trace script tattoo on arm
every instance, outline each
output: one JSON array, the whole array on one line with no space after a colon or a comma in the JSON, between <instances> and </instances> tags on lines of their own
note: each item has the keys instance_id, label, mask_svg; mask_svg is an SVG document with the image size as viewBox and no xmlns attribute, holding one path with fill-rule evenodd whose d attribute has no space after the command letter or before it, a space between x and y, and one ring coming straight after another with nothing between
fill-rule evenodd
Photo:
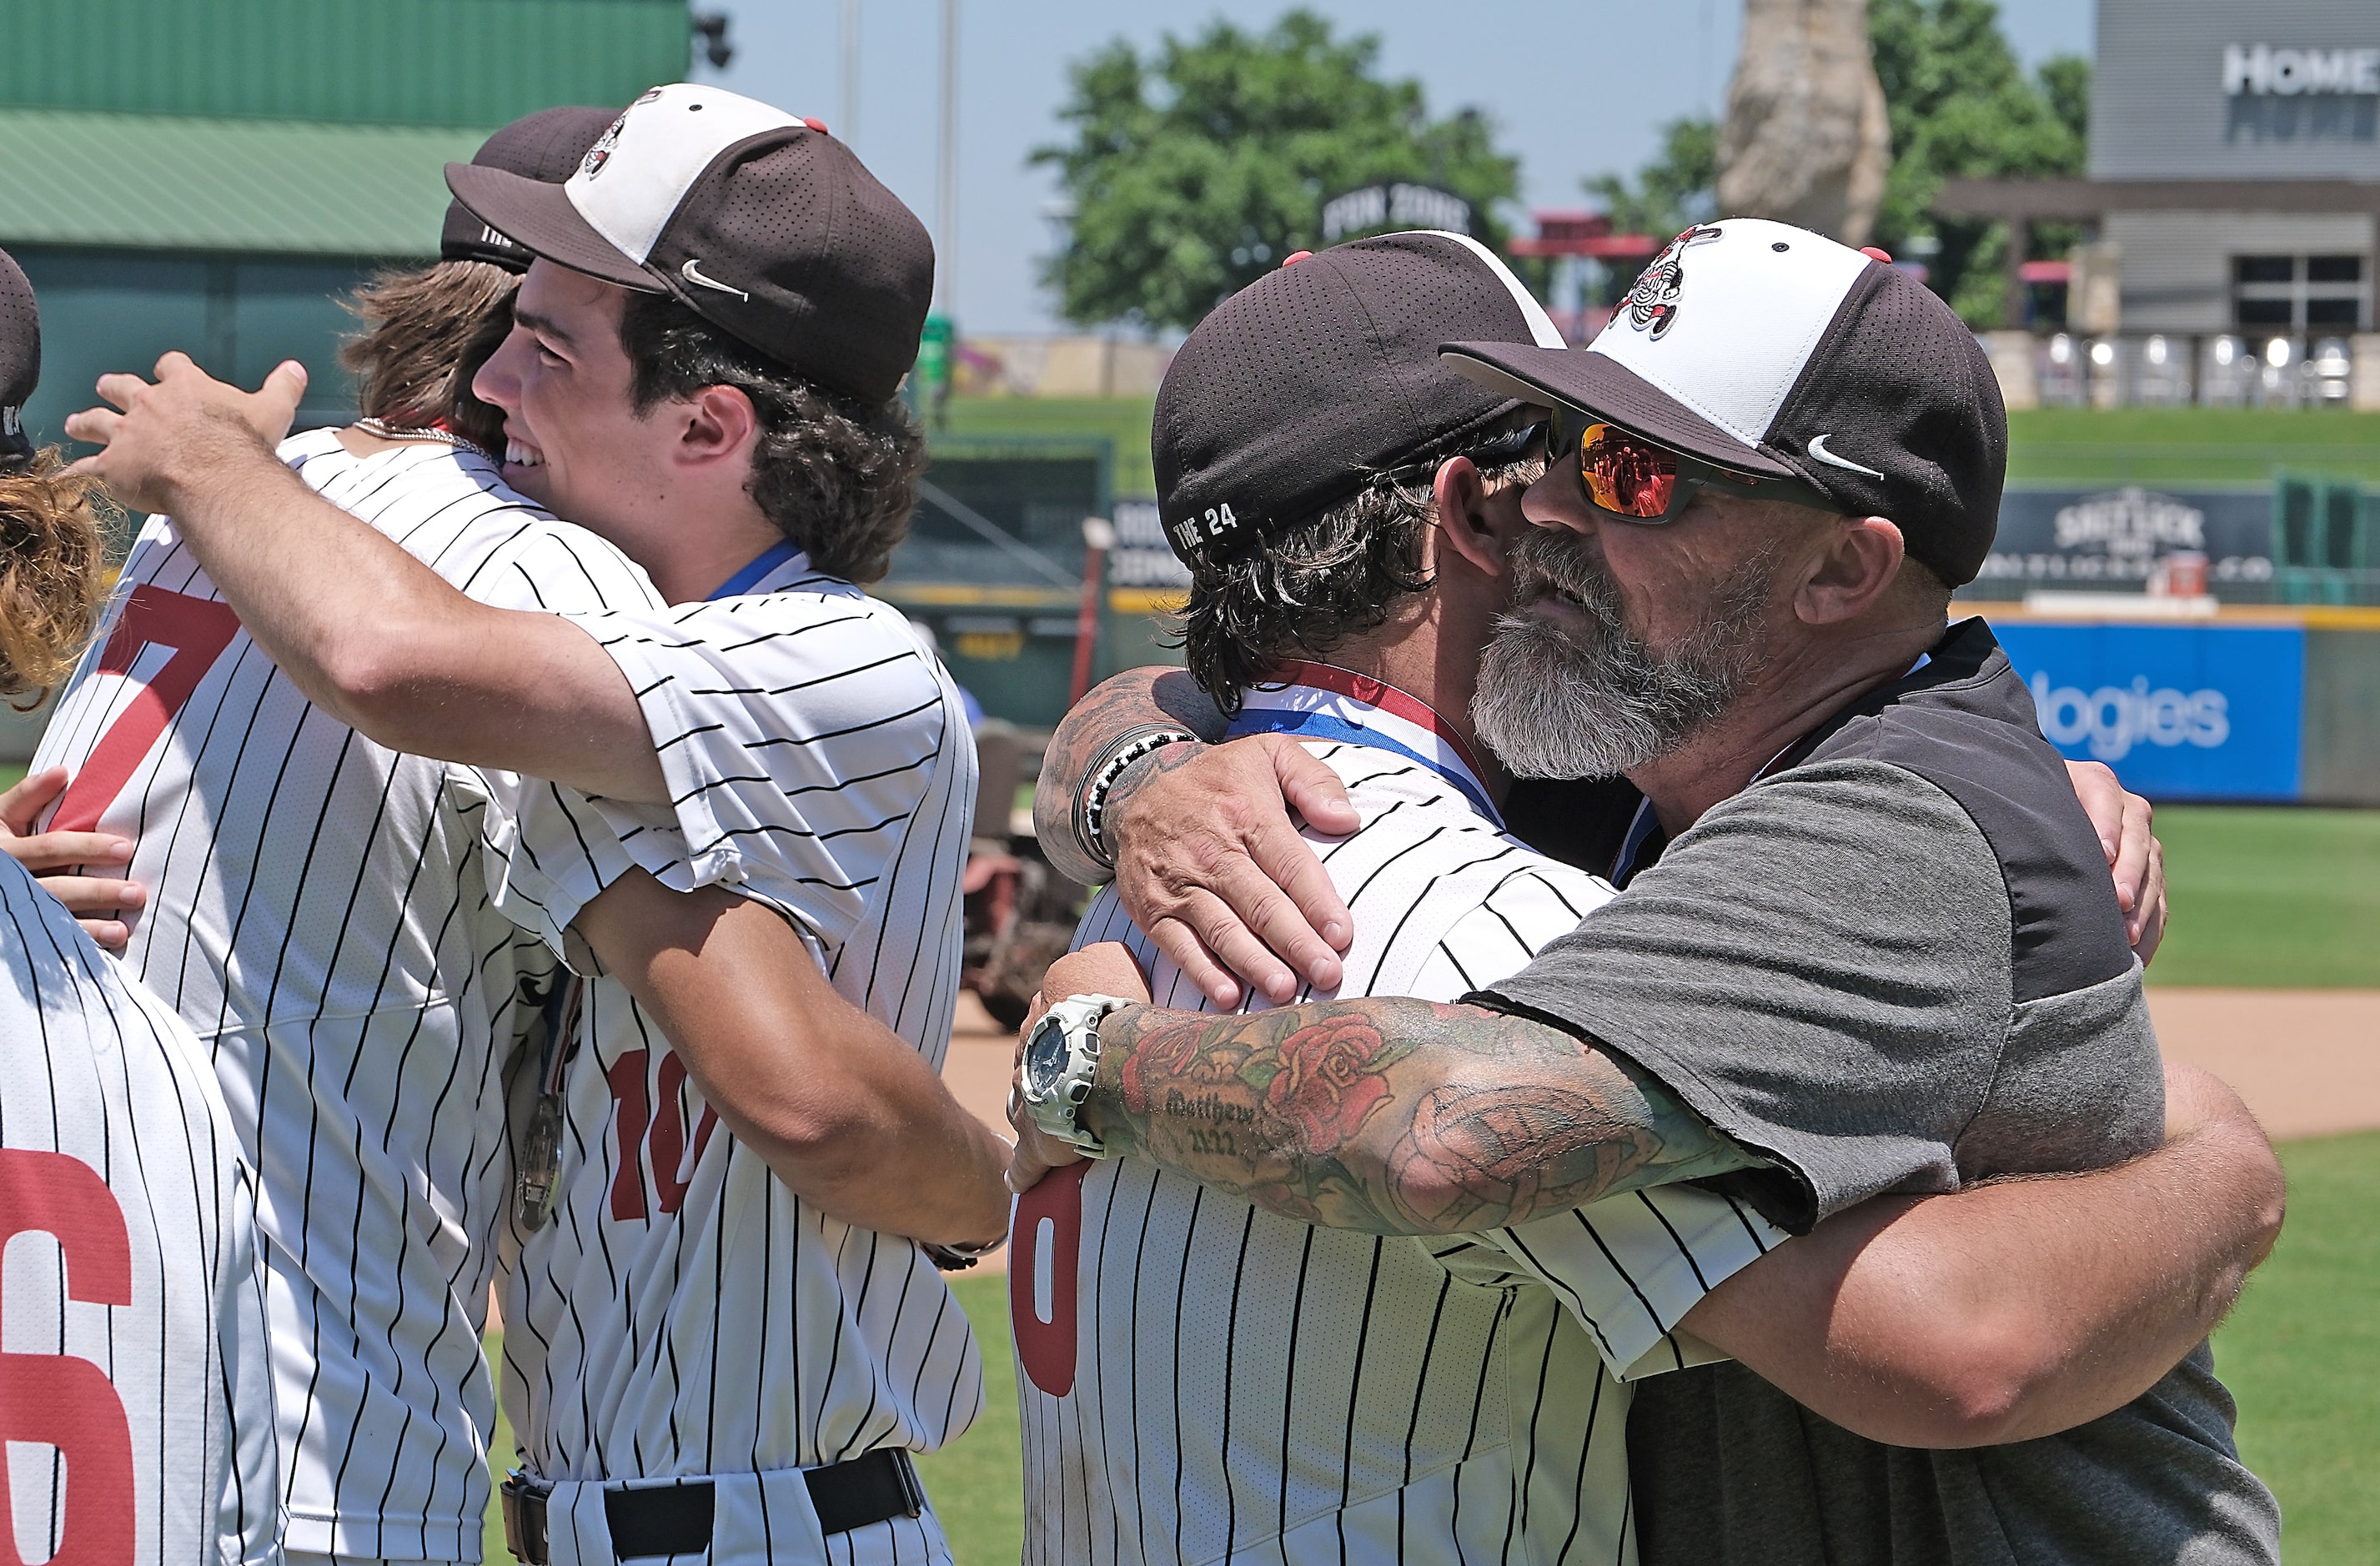
<instances>
[{"instance_id":1,"label":"script tattoo on arm","mask_svg":"<svg viewBox=\"0 0 2380 1566\"><path fill-rule=\"evenodd\" d=\"M1374 997L1242 1014L1186 1014L1136 1006L1112 1013L1101 1028L1101 1062L1085 1117L1115 1156L1142 1158L1283 1215L1327 1226L1383 1233L1450 1233L1508 1225L1625 1191L1755 1166L1761 1161L1704 1123L1652 1077L1554 1027L1478 1008Z\"/></svg>"},{"instance_id":2,"label":"script tattoo on arm","mask_svg":"<svg viewBox=\"0 0 2380 1566\"><path fill-rule=\"evenodd\" d=\"M1095 686L1068 713L1049 742L1034 795L1037 835L1058 870L1084 885L1096 885L1108 880L1109 871L1075 840L1074 805L1090 772L1114 741L1133 730L1157 724L1180 724L1210 744L1222 739L1229 723L1223 713L1177 668L1152 666L1124 672ZM1133 766L1109 792L1109 807L1112 812L1156 771L1180 765L1202 747L1186 744L1167 747Z\"/></svg>"}]
</instances>

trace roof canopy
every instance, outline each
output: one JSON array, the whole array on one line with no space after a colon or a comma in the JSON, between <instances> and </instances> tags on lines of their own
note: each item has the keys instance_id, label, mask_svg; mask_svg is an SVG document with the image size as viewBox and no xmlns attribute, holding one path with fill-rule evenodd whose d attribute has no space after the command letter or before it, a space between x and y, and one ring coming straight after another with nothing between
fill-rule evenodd
<instances>
[{"instance_id":1,"label":"roof canopy","mask_svg":"<svg viewBox=\"0 0 2380 1566\"><path fill-rule=\"evenodd\" d=\"M0 245L49 245L407 258L434 257L448 195L442 177L444 162L468 160L486 133L469 129L0 109Z\"/></svg>"},{"instance_id":2,"label":"roof canopy","mask_svg":"<svg viewBox=\"0 0 2380 1566\"><path fill-rule=\"evenodd\" d=\"M619 106L650 85L681 79L688 66L686 0L6 0L6 45L0 48L0 105L22 108L473 127L496 126L537 109L564 103Z\"/></svg>"}]
</instances>

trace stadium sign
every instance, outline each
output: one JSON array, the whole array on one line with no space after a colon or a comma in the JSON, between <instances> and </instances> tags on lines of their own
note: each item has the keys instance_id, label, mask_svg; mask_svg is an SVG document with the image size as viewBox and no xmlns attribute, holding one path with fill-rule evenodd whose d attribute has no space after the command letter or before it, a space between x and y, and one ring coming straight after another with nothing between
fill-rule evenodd
<instances>
[{"instance_id":1,"label":"stadium sign","mask_svg":"<svg viewBox=\"0 0 2380 1566\"><path fill-rule=\"evenodd\" d=\"M2380 95L2380 47L2300 48L2259 43L2225 46L2221 78L2227 96Z\"/></svg>"},{"instance_id":2,"label":"stadium sign","mask_svg":"<svg viewBox=\"0 0 2380 1566\"><path fill-rule=\"evenodd\" d=\"M2042 733L2062 754L2111 766L2128 788L2157 799L2294 800L2301 792L2307 634L2298 626L2081 625L2011 623L1994 627L2012 664L2031 691Z\"/></svg>"},{"instance_id":3,"label":"stadium sign","mask_svg":"<svg viewBox=\"0 0 2380 1566\"><path fill-rule=\"evenodd\" d=\"M1346 237L1379 231L1415 229L1444 230L1465 235L1474 235L1472 203L1454 193L1431 186L1403 182L1366 186L1333 197L1322 207L1322 237L1327 246Z\"/></svg>"},{"instance_id":4,"label":"stadium sign","mask_svg":"<svg viewBox=\"0 0 2380 1566\"><path fill-rule=\"evenodd\" d=\"M2209 587L2219 598L2231 589L2270 582L2275 573L2270 549L2273 500L2269 491L2219 491L2175 495L2131 486L2109 492L2011 489L2004 494L1995 543L1969 596L2013 598L2033 588L2128 586L2147 580L2161 556L2181 550L2207 554Z\"/></svg>"},{"instance_id":5,"label":"stadium sign","mask_svg":"<svg viewBox=\"0 0 2380 1566\"><path fill-rule=\"evenodd\" d=\"M1158 504L1153 501L1123 501L1116 503L1111 511L1118 543L1107 553L1108 585L1114 588L1186 590L1191 581L1190 570L1178 559L1166 539Z\"/></svg>"}]
</instances>

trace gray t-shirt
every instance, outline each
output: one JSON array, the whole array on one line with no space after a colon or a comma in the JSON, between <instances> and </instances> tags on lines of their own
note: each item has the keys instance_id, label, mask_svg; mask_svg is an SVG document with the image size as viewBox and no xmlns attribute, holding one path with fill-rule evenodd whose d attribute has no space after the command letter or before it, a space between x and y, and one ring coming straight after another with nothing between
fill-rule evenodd
<instances>
[{"instance_id":1,"label":"gray t-shirt","mask_svg":"<svg viewBox=\"0 0 2380 1566\"><path fill-rule=\"evenodd\" d=\"M1616 898L1485 998L1587 1035L1653 1074L1710 1123L1779 1167L1729 1178L1731 1189L1793 1232L1876 1194L1948 1192L1975 1178L2103 1167L2152 1149L2163 1137L2163 1078L2154 1031L2104 870L2097 880L2116 951L2072 989L2020 996L2004 871L1982 829L1944 790L1902 766L1850 757L1798 766L1713 807Z\"/></svg>"},{"instance_id":2,"label":"gray t-shirt","mask_svg":"<svg viewBox=\"0 0 2380 1566\"><path fill-rule=\"evenodd\" d=\"M1616 898L1480 1001L1551 1021L1645 1068L1712 1124L1774 1165L1716 1181L1794 1232L1880 1192L1943 1192L1991 1176L2102 1168L2154 1148L2163 1137L2162 1063L2098 844L2055 754L2039 737L2029 697L1980 620L1953 628L1919 673L1853 705L1769 776L1708 811ZM1734 1365L1681 1371L1641 1385L1631 1424L1632 1477L1645 1565L2057 1562L2256 1566L2277 1560L2277 1511L2268 1492L2237 1462L2230 1405L2203 1349L2138 1401L2073 1431L2022 1445L1945 1452L1892 1448L1841 1431Z\"/></svg>"}]
</instances>

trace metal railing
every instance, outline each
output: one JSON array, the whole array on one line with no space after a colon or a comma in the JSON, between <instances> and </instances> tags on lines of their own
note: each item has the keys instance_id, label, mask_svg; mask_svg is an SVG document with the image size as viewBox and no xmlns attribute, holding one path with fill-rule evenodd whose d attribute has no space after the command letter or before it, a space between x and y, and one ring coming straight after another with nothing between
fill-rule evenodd
<instances>
[{"instance_id":1,"label":"metal railing","mask_svg":"<svg viewBox=\"0 0 2380 1566\"><path fill-rule=\"evenodd\" d=\"M2303 335L2242 334L2082 335L2058 333L2039 337L2034 347L2035 380L2040 405L2098 407L2182 406L2278 407L2347 407L2350 396L2354 368L2352 344L2348 334Z\"/></svg>"}]
</instances>

